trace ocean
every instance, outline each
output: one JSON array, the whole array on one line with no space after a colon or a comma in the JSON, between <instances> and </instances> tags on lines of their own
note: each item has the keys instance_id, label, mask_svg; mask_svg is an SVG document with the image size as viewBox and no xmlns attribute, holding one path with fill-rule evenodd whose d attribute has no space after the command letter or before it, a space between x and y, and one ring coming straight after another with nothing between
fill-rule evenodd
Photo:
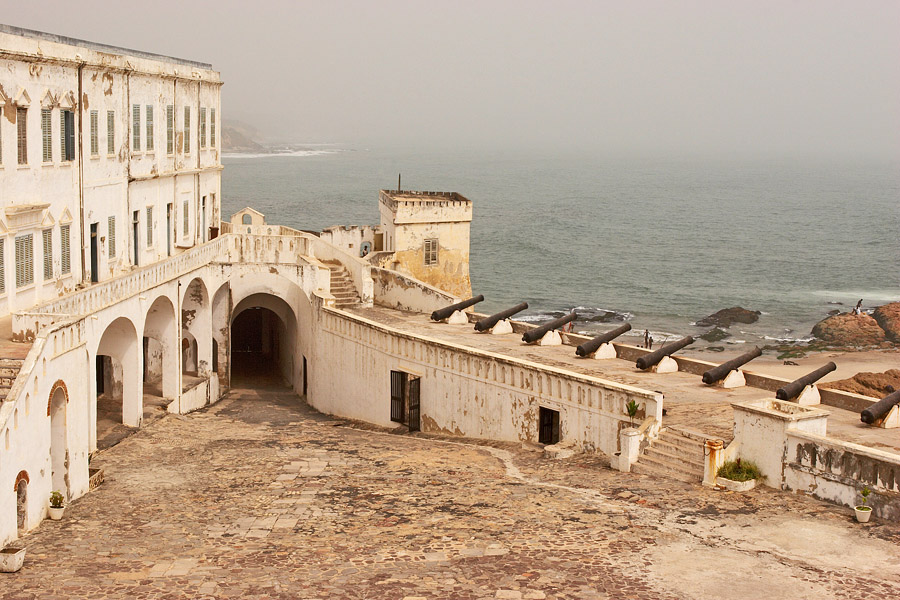
<instances>
[{"instance_id":1,"label":"ocean","mask_svg":"<svg viewBox=\"0 0 900 600\"><path fill-rule=\"evenodd\" d=\"M849 311L861 297L865 309L900 299L900 168L888 161L637 159L466 151L417 152L324 145L276 155L224 155L222 210L226 216L249 204L264 213L269 222L312 231L339 224L377 224L379 188L396 189L399 172L404 189L457 191L474 201L470 268L473 292L487 298L477 309L489 313L526 300L530 307L522 319L538 321L575 309L579 315L576 331L604 331L629 321L636 337L648 328L657 342L707 332L693 322L720 309L735 306L762 312L755 325L732 324L728 338L712 345L734 350L743 345L808 340L812 326L833 310Z\"/></svg>"}]
</instances>

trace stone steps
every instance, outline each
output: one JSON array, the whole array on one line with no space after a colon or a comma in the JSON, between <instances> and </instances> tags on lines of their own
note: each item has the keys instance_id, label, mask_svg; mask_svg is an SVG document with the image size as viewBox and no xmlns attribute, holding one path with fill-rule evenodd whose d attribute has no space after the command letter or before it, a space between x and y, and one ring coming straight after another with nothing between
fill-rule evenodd
<instances>
[{"instance_id":1,"label":"stone steps","mask_svg":"<svg viewBox=\"0 0 900 600\"><path fill-rule=\"evenodd\" d=\"M24 362L22 359L0 358L0 399L6 399Z\"/></svg>"},{"instance_id":2,"label":"stone steps","mask_svg":"<svg viewBox=\"0 0 900 600\"><path fill-rule=\"evenodd\" d=\"M652 441L650 446L632 467L634 472L657 476L663 476L691 483L698 483L702 481L704 473L704 443L698 440L696 435L689 436L674 430L666 429L661 432L657 439Z\"/></svg>"},{"instance_id":3,"label":"stone steps","mask_svg":"<svg viewBox=\"0 0 900 600\"><path fill-rule=\"evenodd\" d=\"M348 272L340 263L322 261L328 265L331 270L330 281L330 292L335 298L335 308L341 308L351 307L359 304L361 300Z\"/></svg>"}]
</instances>

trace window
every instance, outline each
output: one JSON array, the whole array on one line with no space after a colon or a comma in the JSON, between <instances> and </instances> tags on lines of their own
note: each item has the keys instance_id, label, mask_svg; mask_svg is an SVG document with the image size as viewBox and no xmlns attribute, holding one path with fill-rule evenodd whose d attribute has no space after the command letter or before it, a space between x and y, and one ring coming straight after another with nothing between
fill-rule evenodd
<instances>
[{"instance_id":1,"label":"window","mask_svg":"<svg viewBox=\"0 0 900 600\"><path fill-rule=\"evenodd\" d=\"M61 161L73 161L75 154L75 133L74 112L71 110L60 110L60 123Z\"/></svg>"},{"instance_id":2,"label":"window","mask_svg":"<svg viewBox=\"0 0 900 600\"><path fill-rule=\"evenodd\" d=\"M52 162L52 142L51 119L51 109L41 109L41 121L42 143L42 160L44 163L48 163Z\"/></svg>"},{"instance_id":3,"label":"window","mask_svg":"<svg viewBox=\"0 0 900 600\"><path fill-rule=\"evenodd\" d=\"M15 237L15 255L16 277L16 287L19 288L29 285L33 283L33 238L32 234L28 234Z\"/></svg>"},{"instance_id":4,"label":"window","mask_svg":"<svg viewBox=\"0 0 900 600\"><path fill-rule=\"evenodd\" d=\"M92 156L98 156L99 154L98 127L99 128L98 122L99 118L97 109L90 112L90 150Z\"/></svg>"},{"instance_id":5,"label":"window","mask_svg":"<svg viewBox=\"0 0 900 600\"><path fill-rule=\"evenodd\" d=\"M115 216L110 216L108 219L108 256L110 259L115 258L116 254L116 220Z\"/></svg>"},{"instance_id":6,"label":"window","mask_svg":"<svg viewBox=\"0 0 900 600\"><path fill-rule=\"evenodd\" d=\"M432 266L438 264L438 239L427 239L424 243L424 258L425 266Z\"/></svg>"},{"instance_id":7,"label":"window","mask_svg":"<svg viewBox=\"0 0 900 600\"><path fill-rule=\"evenodd\" d=\"M132 143L132 147L133 151L140 151L141 147L140 140L141 133L140 110L140 104L133 104L133 120Z\"/></svg>"},{"instance_id":8,"label":"window","mask_svg":"<svg viewBox=\"0 0 900 600\"><path fill-rule=\"evenodd\" d=\"M51 280L53 277L52 250L52 229L47 229L42 231L43 252L43 277L45 281Z\"/></svg>"},{"instance_id":9,"label":"window","mask_svg":"<svg viewBox=\"0 0 900 600\"><path fill-rule=\"evenodd\" d=\"M184 200L183 205L183 236L187 236L189 232L189 200Z\"/></svg>"},{"instance_id":10,"label":"window","mask_svg":"<svg viewBox=\"0 0 900 600\"><path fill-rule=\"evenodd\" d=\"M242 218L242 224L248 225L252 224L252 216L248 214L244 214Z\"/></svg>"},{"instance_id":11,"label":"window","mask_svg":"<svg viewBox=\"0 0 900 600\"><path fill-rule=\"evenodd\" d=\"M154 150L154 133L153 106L148 104L145 108L146 112L145 121L146 119L146 150L150 151Z\"/></svg>"},{"instance_id":12,"label":"window","mask_svg":"<svg viewBox=\"0 0 900 600\"><path fill-rule=\"evenodd\" d=\"M183 150L184 154L190 154L190 129L191 125L190 108L186 106L184 109L184 121L183 144Z\"/></svg>"},{"instance_id":13,"label":"window","mask_svg":"<svg viewBox=\"0 0 900 600\"><path fill-rule=\"evenodd\" d=\"M70 225L66 224L61 226L60 230L61 236L61 273L65 275L71 273L70 254ZM0 256L0 260L2 260L2 256Z\"/></svg>"},{"instance_id":14,"label":"window","mask_svg":"<svg viewBox=\"0 0 900 600\"><path fill-rule=\"evenodd\" d=\"M201 106L199 115L200 123L200 147L205 149L206 145L206 132L207 128L206 115L206 108Z\"/></svg>"},{"instance_id":15,"label":"window","mask_svg":"<svg viewBox=\"0 0 900 600\"><path fill-rule=\"evenodd\" d=\"M0 238L0 293L5 293L5 240Z\"/></svg>"},{"instance_id":16,"label":"window","mask_svg":"<svg viewBox=\"0 0 900 600\"><path fill-rule=\"evenodd\" d=\"M107 111L107 149L108 155L114 155L116 151L115 150L115 115L114 111Z\"/></svg>"},{"instance_id":17,"label":"window","mask_svg":"<svg viewBox=\"0 0 900 600\"><path fill-rule=\"evenodd\" d=\"M216 108L210 108L210 147L215 148L216 144Z\"/></svg>"},{"instance_id":18,"label":"window","mask_svg":"<svg viewBox=\"0 0 900 600\"><path fill-rule=\"evenodd\" d=\"M149 205L146 209L146 242L148 248L152 247L153 239L152 232L153 234L153 221L152 217L153 213L153 207Z\"/></svg>"},{"instance_id":19,"label":"window","mask_svg":"<svg viewBox=\"0 0 900 600\"><path fill-rule=\"evenodd\" d=\"M174 105L167 105L166 110L166 127L167 143L166 148L167 154L174 154Z\"/></svg>"},{"instance_id":20,"label":"window","mask_svg":"<svg viewBox=\"0 0 900 600\"><path fill-rule=\"evenodd\" d=\"M17 133L18 153L18 164L22 165L26 165L28 161L27 158L27 108L21 107L17 107L16 112Z\"/></svg>"}]
</instances>

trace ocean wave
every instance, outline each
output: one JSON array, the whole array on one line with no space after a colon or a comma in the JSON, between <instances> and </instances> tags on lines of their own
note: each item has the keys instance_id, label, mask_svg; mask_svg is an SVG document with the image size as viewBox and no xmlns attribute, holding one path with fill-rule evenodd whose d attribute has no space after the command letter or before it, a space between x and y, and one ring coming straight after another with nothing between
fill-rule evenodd
<instances>
[{"instance_id":1,"label":"ocean wave","mask_svg":"<svg viewBox=\"0 0 900 600\"><path fill-rule=\"evenodd\" d=\"M768 341L775 341L783 343L807 343L813 341L815 338L812 336L801 337L797 338L793 337L786 337L770 336L766 335L762 338Z\"/></svg>"}]
</instances>

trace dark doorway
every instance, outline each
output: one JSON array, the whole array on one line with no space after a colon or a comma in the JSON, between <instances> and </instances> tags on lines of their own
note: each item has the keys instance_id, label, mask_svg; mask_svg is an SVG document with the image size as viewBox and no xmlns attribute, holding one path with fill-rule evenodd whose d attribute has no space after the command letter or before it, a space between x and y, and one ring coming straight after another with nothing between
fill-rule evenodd
<instances>
[{"instance_id":1,"label":"dark doorway","mask_svg":"<svg viewBox=\"0 0 900 600\"><path fill-rule=\"evenodd\" d=\"M420 430L420 385L421 379L417 377L412 377L409 382L408 421L408 427L411 432Z\"/></svg>"},{"instance_id":2,"label":"dark doorway","mask_svg":"<svg viewBox=\"0 0 900 600\"><path fill-rule=\"evenodd\" d=\"M172 223L173 203L168 203L166 209L166 229L167 251L167 255L170 256L172 255Z\"/></svg>"},{"instance_id":3,"label":"dark doorway","mask_svg":"<svg viewBox=\"0 0 900 600\"><path fill-rule=\"evenodd\" d=\"M284 326L280 318L272 311L266 308L254 307L242 311L233 320L231 330L232 381L234 386L263 387L281 387L285 385L285 377L281 374L289 372L291 357L287 349L282 347L287 338Z\"/></svg>"},{"instance_id":4,"label":"dark doorway","mask_svg":"<svg viewBox=\"0 0 900 600\"><path fill-rule=\"evenodd\" d=\"M539 411L539 442L545 444L555 444L559 442L560 427L559 426L559 411L551 410L540 406Z\"/></svg>"},{"instance_id":5,"label":"dark doorway","mask_svg":"<svg viewBox=\"0 0 900 600\"><path fill-rule=\"evenodd\" d=\"M27 492L27 482L23 479L18 482L16 487L17 497L17 528L20 535L23 533L26 527Z\"/></svg>"},{"instance_id":6,"label":"dark doorway","mask_svg":"<svg viewBox=\"0 0 900 600\"><path fill-rule=\"evenodd\" d=\"M97 392L98 396L103 394L105 389L104 364L104 360L109 358L102 355L96 355L95 368Z\"/></svg>"},{"instance_id":7,"label":"dark doorway","mask_svg":"<svg viewBox=\"0 0 900 600\"><path fill-rule=\"evenodd\" d=\"M133 219L132 223L133 231L133 262L134 266L139 266L139 211L133 211Z\"/></svg>"},{"instance_id":8,"label":"dark doorway","mask_svg":"<svg viewBox=\"0 0 900 600\"><path fill-rule=\"evenodd\" d=\"M302 390L302 394L306 397L308 387L307 364L307 359L304 355L302 358L303 372Z\"/></svg>"},{"instance_id":9,"label":"dark doorway","mask_svg":"<svg viewBox=\"0 0 900 600\"><path fill-rule=\"evenodd\" d=\"M92 223L90 226L90 254L91 282L99 282L98 248L98 223Z\"/></svg>"},{"instance_id":10,"label":"dark doorway","mask_svg":"<svg viewBox=\"0 0 900 600\"><path fill-rule=\"evenodd\" d=\"M404 422L406 387L406 373L399 371L390 371L391 381L391 401L390 405L391 415L391 421L402 423Z\"/></svg>"}]
</instances>

